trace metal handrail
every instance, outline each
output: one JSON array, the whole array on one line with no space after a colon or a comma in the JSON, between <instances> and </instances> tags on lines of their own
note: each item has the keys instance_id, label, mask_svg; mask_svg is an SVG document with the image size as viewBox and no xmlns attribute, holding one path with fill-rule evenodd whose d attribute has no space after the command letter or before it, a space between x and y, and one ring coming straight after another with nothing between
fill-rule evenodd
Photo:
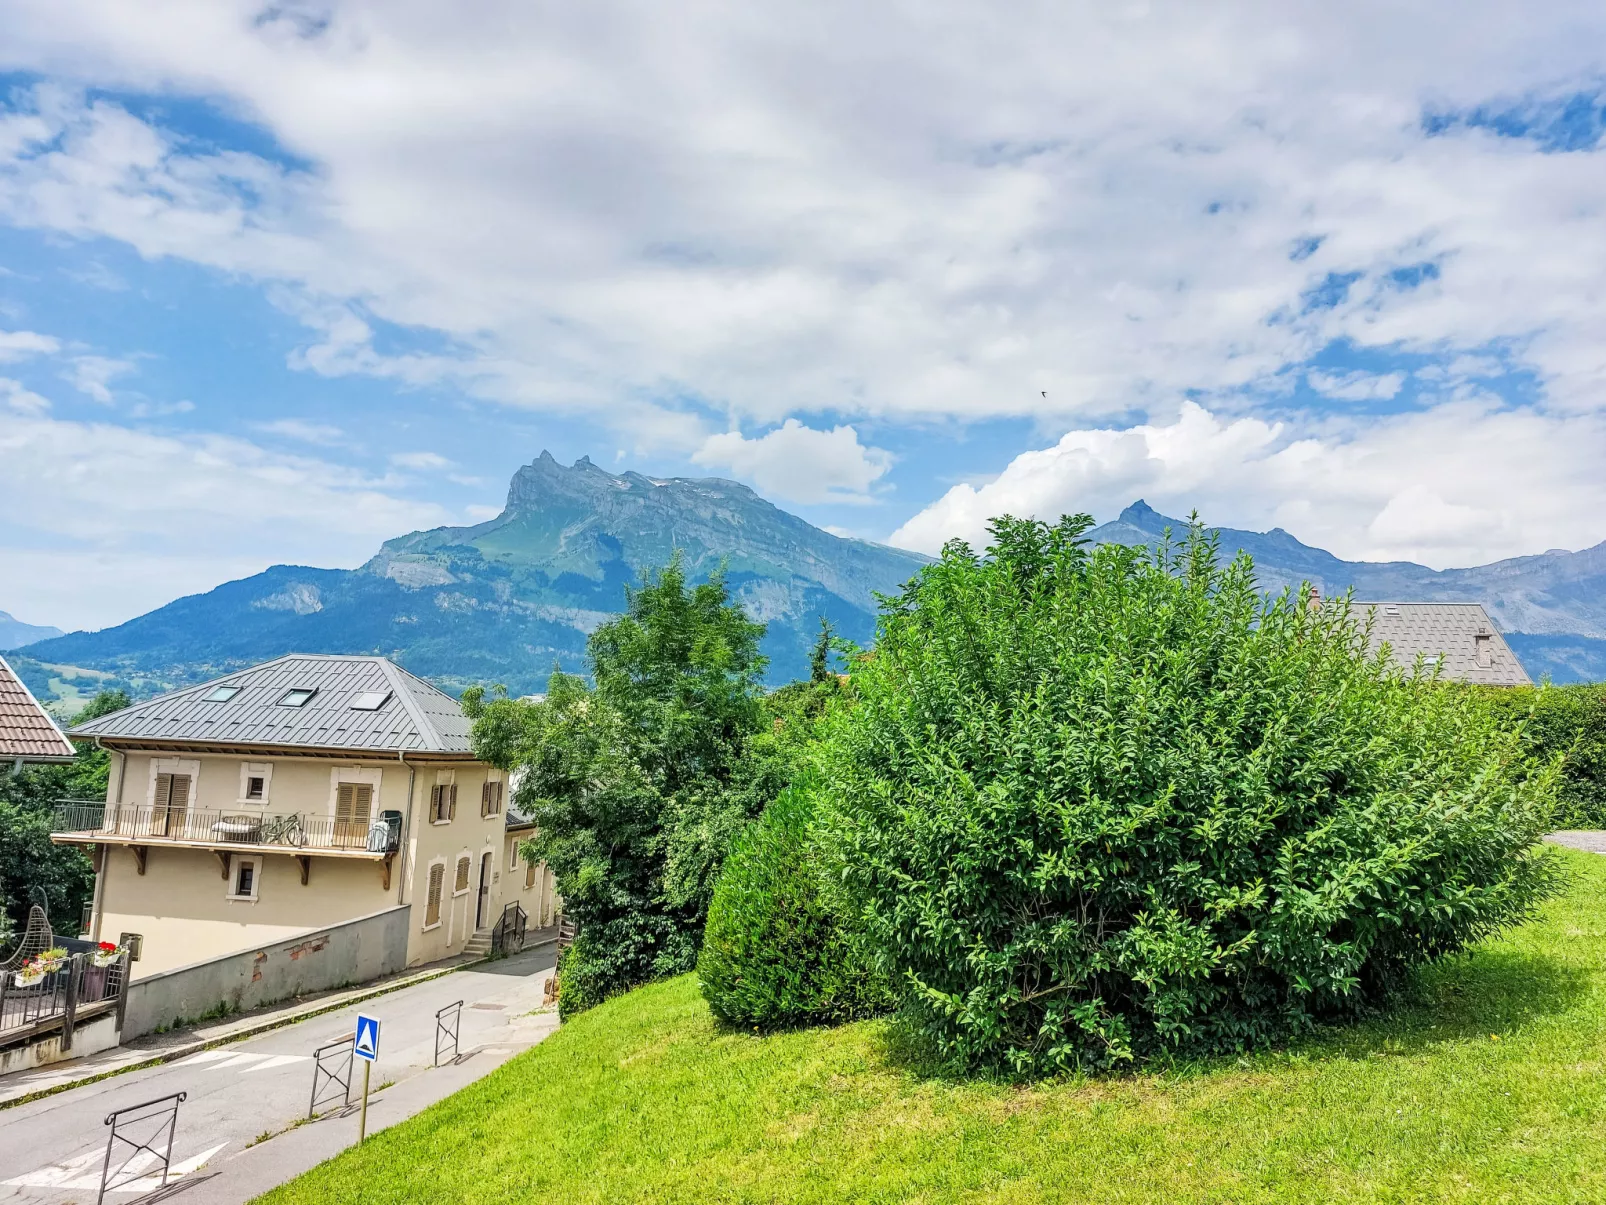
<instances>
[{"instance_id":1,"label":"metal handrail","mask_svg":"<svg viewBox=\"0 0 1606 1205\"><path fill-rule=\"evenodd\" d=\"M399 831L382 819L366 822L342 821L305 814L235 811L64 801L56 804L52 832L63 835L137 842L183 841L223 848L244 846L281 848L288 850L329 850L392 853L399 847Z\"/></svg>"}]
</instances>

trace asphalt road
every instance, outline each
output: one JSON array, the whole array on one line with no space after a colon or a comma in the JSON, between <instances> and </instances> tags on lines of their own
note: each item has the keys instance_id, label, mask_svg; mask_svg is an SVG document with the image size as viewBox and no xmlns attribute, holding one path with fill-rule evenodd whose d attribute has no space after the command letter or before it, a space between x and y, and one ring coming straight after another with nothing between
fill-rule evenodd
<instances>
[{"instance_id":1,"label":"asphalt road","mask_svg":"<svg viewBox=\"0 0 1606 1205\"><path fill-rule=\"evenodd\" d=\"M94 1202L110 1129L103 1122L109 1112L183 1091L172 1149L173 1170L196 1185L176 1198L183 1201L247 1199L355 1140L362 1064L354 1060L352 1108L343 1110L337 1085L316 1126L293 1127L307 1115L316 1047L352 1034L358 1012L381 1019L380 1057L372 1069L371 1122L392 1123L488 1072L512 1053L538 1041L555 1023L549 1015L536 1016L554 959L549 947L499 961L483 964L234 1044L193 1055L173 1063L124 1074L0 1112L0 1201ZM462 999L458 1064L435 1069L436 1010ZM130 1183L107 1199L130 1201L157 1186L158 1165L150 1156L137 1154L125 1173ZM154 1120L141 1126L136 1138L159 1130ZM199 1181L214 1180L210 1193Z\"/></svg>"}]
</instances>

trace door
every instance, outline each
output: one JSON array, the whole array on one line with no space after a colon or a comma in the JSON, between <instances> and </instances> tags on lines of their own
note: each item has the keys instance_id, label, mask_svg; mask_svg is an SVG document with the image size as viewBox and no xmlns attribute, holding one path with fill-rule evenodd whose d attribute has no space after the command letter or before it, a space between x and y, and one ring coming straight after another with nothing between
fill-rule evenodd
<instances>
[{"instance_id":1,"label":"door","mask_svg":"<svg viewBox=\"0 0 1606 1205\"><path fill-rule=\"evenodd\" d=\"M492 854L488 852L481 857L475 927L476 931L487 924L487 916L490 906L490 885L492 861Z\"/></svg>"}]
</instances>

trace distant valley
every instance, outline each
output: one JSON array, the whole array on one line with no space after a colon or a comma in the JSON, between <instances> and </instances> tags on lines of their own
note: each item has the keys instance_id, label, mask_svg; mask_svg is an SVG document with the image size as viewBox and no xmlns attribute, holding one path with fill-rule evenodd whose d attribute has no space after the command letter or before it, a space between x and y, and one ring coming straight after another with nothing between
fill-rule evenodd
<instances>
[{"instance_id":1,"label":"distant valley","mask_svg":"<svg viewBox=\"0 0 1606 1205\"><path fill-rule=\"evenodd\" d=\"M352 571L281 565L170 604L116 627L37 640L8 657L38 693L67 710L97 685L118 685L140 696L291 651L382 653L455 693L469 684L502 682L518 694L541 690L554 664L581 669L588 633L623 607L626 587L679 550L691 575L700 580L724 563L732 591L754 618L769 625L764 644L774 684L802 675L821 614L848 638L867 643L873 635L877 593L892 593L928 560L916 553L826 533L731 481L609 474L584 458L565 468L546 453L514 475L502 514L477 526L417 532L388 541L368 563ZM1263 533L1217 528L1224 554L1248 551L1267 590L1310 580L1331 596L1353 586L1363 600L1482 601L1532 675L1564 682L1606 679L1606 543L1577 553L1554 551L1473 568L1437 571L1408 562L1347 562L1279 530ZM1091 534L1102 543L1149 544L1186 526L1138 501Z\"/></svg>"}]
</instances>

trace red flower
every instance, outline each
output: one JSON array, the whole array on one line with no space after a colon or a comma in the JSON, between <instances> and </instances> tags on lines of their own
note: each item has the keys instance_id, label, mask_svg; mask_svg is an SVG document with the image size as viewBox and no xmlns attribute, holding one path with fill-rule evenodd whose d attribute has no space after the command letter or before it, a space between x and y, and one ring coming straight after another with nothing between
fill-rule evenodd
<instances>
[{"instance_id":1,"label":"red flower","mask_svg":"<svg viewBox=\"0 0 1606 1205\"><path fill-rule=\"evenodd\" d=\"M107 942L99 942L99 950L106 952L112 952L117 950L118 948L115 943Z\"/></svg>"}]
</instances>

